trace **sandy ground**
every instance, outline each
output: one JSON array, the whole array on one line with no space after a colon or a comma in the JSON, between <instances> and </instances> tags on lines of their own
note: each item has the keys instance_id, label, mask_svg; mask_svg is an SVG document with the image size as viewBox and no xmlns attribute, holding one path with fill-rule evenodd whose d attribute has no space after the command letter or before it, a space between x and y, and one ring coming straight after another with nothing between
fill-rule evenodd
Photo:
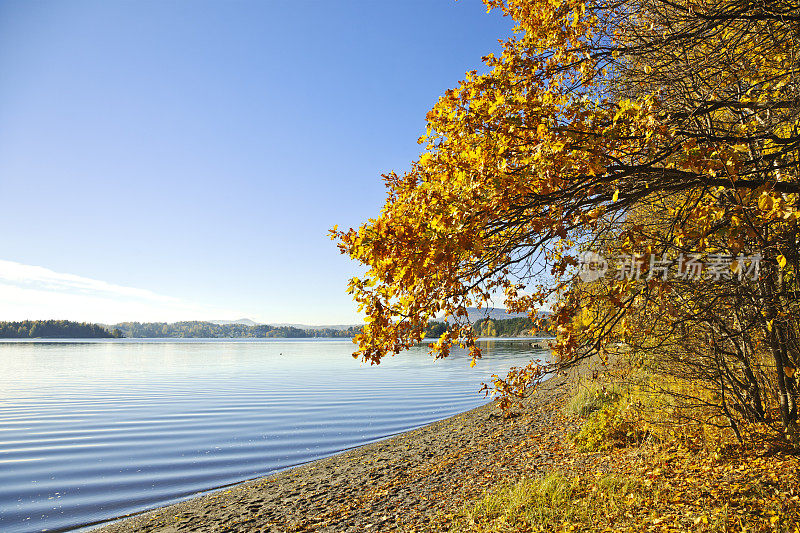
<instances>
[{"instance_id":1,"label":"sandy ground","mask_svg":"<svg viewBox=\"0 0 800 533\"><path fill-rule=\"evenodd\" d=\"M430 531L445 527L449 516L480 495L485 488L498 480L537 475L548 468L563 452L561 444L568 429L561 422L560 406L565 396L565 378L552 378L521 405L512 417L504 417L497 406L493 403L403 434L322 460L110 524L95 530L104 533L137 532L273 532L296 531L342 532L357 531Z\"/></svg>"}]
</instances>

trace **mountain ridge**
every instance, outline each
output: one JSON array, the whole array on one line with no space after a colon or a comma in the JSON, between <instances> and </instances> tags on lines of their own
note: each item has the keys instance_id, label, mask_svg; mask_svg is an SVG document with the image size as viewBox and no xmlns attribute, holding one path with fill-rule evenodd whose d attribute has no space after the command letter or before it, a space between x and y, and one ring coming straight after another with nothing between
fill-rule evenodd
<instances>
[{"instance_id":1,"label":"mountain ridge","mask_svg":"<svg viewBox=\"0 0 800 533\"><path fill-rule=\"evenodd\" d=\"M295 328L309 330L338 330L342 331L357 327L361 327L361 323L343 324L335 324L315 325L300 323L257 322L248 318L242 318L234 320L212 320L204 321L219 325L233 325L260 326L282 327ZM489 318L493 320L504 320L512 318L518 318L527 317L528 313L509 313L506 309L497 307L478 308L470 306L467 310L470 323ZM550 313L539 311L539 316L546 316Z\"/></svg>"}]
</instances>

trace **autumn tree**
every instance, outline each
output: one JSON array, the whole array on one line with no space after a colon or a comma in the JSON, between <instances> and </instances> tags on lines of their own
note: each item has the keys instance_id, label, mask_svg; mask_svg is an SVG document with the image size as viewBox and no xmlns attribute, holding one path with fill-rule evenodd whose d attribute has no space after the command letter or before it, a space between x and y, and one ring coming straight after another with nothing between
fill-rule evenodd
<instances>
[{"instance_id":1,"label":"autumn tree","mask_svg":"<svg viewBox=\"0 0 800 533\"><path fill-rule=\"evenodd\" d=\"M795 1L701 0L486 0L489 9L498 8L517 22L515 36L503 44L503 54L484 58L488 73L471 72L428 113L423 153L407 173L385 175L389 197L379 217L349 231L332 231L343 252L369 267L365 276L352 280L349 289L367 317L355 354L372 363L421 341L429 319L448 317L451 325L430 350L445 357L454 343L467 348L474 358L481 357L465 308L491 303L499 294L508 310L536 316L539 309L556 301L551 322L559 330L556 365L563 367L594 355L605 359L608 342L621 341L680 360L701 343L703 359L717 361L716 369L703 375L713 384L721 375L723 391L734 385L741 411L766 420L766 402L777 401L783 430L792 430L799 415L795 372L800 354L797 289L800 260L797 251L800 128L797 42L800 37L800 8ZM600 255L637 257L630 276L585 283L575 278L579 254L590 249ZM700 281L688 279L681 263L677 276L648 276L653 257L674 264L690 256L707 266L720 257L729 257L728 271L705 272ZM496 383L507 396L519 392L549 369L531 365ZM767 355L772 396L752 370ZM760 271L753 276L753 257L757 257Z\"/></svg>"}]
</instances>

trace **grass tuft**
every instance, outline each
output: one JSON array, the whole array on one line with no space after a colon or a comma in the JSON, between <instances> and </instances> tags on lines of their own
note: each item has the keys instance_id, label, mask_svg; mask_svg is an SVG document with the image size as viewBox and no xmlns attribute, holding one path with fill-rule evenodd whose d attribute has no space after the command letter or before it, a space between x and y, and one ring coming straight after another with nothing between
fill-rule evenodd
<instances>
[{"instance_id":1,"label":"grass tuft","mask_svg":"<svg viewBox=\"0 0 800 533\"><path fill-rule=\"evenodd\" d=\"M567 403L564 409L565 413L569 415L575 415L585 417L601 409L606 406L615 404L621 400L622 393L619 387L610 385L603 386L595 382L591 382L582 385Z\"/></svg>"},{"instance_id":2,"label":"grass tuft","mask_svg":"<svg viewBox=\"0 0 800 533\"><path fill-rule=\"evenodd\" d=\"M513 484L505 486L487 495L479 503L465 510L460 520L456 521L451 531L481 531L490 532L513 531L549 531L603 523L606 515L612 508L616 512L638 505L642 498L639 484L632 479L610 475L599 476L589 484L585 479L569 477L557 471L534 479L524 478Z\"/></svg>"}]
</instances>

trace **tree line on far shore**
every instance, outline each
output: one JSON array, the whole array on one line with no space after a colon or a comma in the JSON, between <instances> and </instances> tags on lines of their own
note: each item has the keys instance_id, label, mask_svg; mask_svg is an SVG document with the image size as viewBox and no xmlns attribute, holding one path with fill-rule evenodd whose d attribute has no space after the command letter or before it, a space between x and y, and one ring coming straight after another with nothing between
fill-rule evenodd
<instances>
[{"instance_id":1,"label":"tree line on far shore","mask_svg":"<svg viewBox=\"0 0 800 533\"><path fill-rule=\"evenodd\" d=\"M345 329L324 328L316 329L307 329L290 326L277 326L262 324L253 325L239 324L218 324L211 322L189 321L171 323L155 322L150 323L130 322L118 323L114 327L120 329L125 337L138 338L314 338L318 337L349 338L353 337L359 328L355 326Z\"/></svg>"},{"instance_id":2,"label":"tree line on far shore","mask_svg":"<svg viewBox=\"0 0 800 533\"><path fill-rule=\"evenodd\" d=\"M286 326L231 324L218 324L210 322L188 321L171 323L157 322L144 323L136 322L124 322L110 326L61 320L26 320L14 322L0 322L0 338L143 338L346 338L353 338L359 331L361 327L355 326L345 329L324 328L316 329L308 329ZM527 316L507 319L482 319L475 322L473 328L477 335L487 337L516 337L542 333ZM446 329L446 322L431 321L426 330L426 338L438 338Z\"/></svg>"},{"instance_id":3,"label":"tree line on far shore","mask_svg":"<svg viewBox=\"0 0 800 533\"><path fill-rule=\"evenodd\" d=\"M118 329L110 330L103 326L97 324L77 322L62 320L25 320L13 322L0 322L0 338L13 338L17 339L34 338L117 338L122 336L122 332Z\"/></svg>"}]
</instances>

